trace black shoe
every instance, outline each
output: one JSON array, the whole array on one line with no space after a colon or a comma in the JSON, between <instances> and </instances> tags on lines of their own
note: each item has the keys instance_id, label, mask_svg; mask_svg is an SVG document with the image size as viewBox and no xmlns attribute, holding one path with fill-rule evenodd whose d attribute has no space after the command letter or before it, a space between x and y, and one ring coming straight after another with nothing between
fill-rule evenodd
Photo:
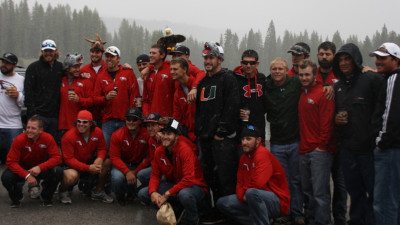
<instances>
[{"instance_id":1,"label":"black shoe","mask_svg":"<svg viewBox=\"0 0 400 225\"><path fill-rule=\"evenodd\" d=\"M125 198L117 198L117 201L120 206L126 206L127 202Z\"/></svg>"},{"instance_id":2,"label":"black shoe","mask_svg":"<svg viewBox=\"0 0 400 225\"><path fill-rule=\"evenodd\" d=\"M211 214L204 215L200 220L200 224L206 225L223 224L226 222L226 221L221 214L217 213L209 213Z\"/></svg>"},{"instance_id":3,"label":"black shoe","mask_svg":"<svg viewBox=\"0 0 400 225\"><path fill-rule=\"evenodd\" d=\"M18 201L12 201L11 205L10 203L10 208L19 208L21 206L21 202L17 200Z\"/></svg>"},{"instance_id":4,"label":"black shoe","mask_svg":"<svg viewBox=\"0 0 400 225\"><path fill-rule=\"evenodd\" d=\"M50 200L42 200L42 205L46 207L52 207L53 206L53 202Z\"/></svg>"}]
</instances>

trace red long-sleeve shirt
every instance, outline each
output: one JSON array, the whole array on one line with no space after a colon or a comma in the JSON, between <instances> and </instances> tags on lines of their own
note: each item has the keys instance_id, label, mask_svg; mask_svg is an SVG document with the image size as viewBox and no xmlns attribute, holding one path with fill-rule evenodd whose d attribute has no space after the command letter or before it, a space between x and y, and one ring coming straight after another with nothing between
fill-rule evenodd
<instances>
[{"instance_id":1,"label":"red long-sleeve shirt","mask_svg":"<svg viewBox=\"0 0 400 225\"><path fill-rule=\"evenodd\" d=\"M78 130L74 127L64 134L62 138L61 145L63 158L65 163L71 168L75 169L79 171L89 171L89 164L92 160L96 158L100 158L104 160L106 157L106 146L104 137L101 129L97 127L91 132L87 142L85 140Z\"/></svg>"},{"instance_id":2,"label":"red long-sleeve shirt","mask_svg":"<svg viewBox=\"0 0 400 225\"><path fill-rule=\"evenodd\" d=\"M121 171L124 174L128 173L130 170L126 163L135 163L139 165L134 169L134 173L136 174L142 169L146 168L146 164L142 162L148 156L148 141L149 137L146 129L141 127L134 139L126 126L124 126L113 133L111 137L109 155L110 153L110 158L114 167Z\"/></svg>"},{"instance_id":3,"label":"red long-sleeve shirt","mask_svg":"<svg viewBox=\"0 0 400 225\"><path fill-rule=\"evenodd\" d=\"M161 146L161 143L157 142L155 138L149 136L148 143L148 150L147 155L143 160L141 163L143 168L147 168L147 167L151 166L151 163L154 157L155 150L160 146Z\"/></svg>"},{"instance_id":4,"label":"red long-sleeve shirt","mask_svg":"<svg viewBox=\"0 0 400 225\"><path fill-rule=\"evenodd\" d=\"M39 137L35 142L27 137L26 133L22 133L15 138L8 153L7 158L6 164L10 171L24 178L29 174L28 170L38 165L42 172L52 168L60 164L61 162L61 156L58 149L57 145L53 137L49 133L43 132L39 135Z\"/></svg>"},{"instance_id":5,"label":"red long-sleeve shirt","mask_svg":"<svg viewBox=\"0 0 400 225\"><path fill-rule=\"evenodd\" d=\"M60 102L59 119L59 123L58 128L61 130L67 130L72 128L76 119L77 115L80 110L88 109L93 105L92 92L93 89L91 81L88 79L80 77L74 79L71 84L69 84L67 75L62 78L62 82L60 90ZM79 97L79 102L70 101L68 98L68 93L71 88Z\"/></svg>"},{"instance_id":6,"label":"red long-sleeve shirt","mask_svg":"<svg viewBox=\"0 0 400 225\"><path fill-rule=\"evenodd\" d=\"M183 87L179 81L175 81L175 89L173 107L173 117L182 124L188 128L188 132L189 138L194 142L196 138L194 133L195 129L195 115L196 107L195 102L189 103L187 100L187 95L190 89L195 81L195 77L189 77L188 83Z\"/></svg>"},{"instance_id":7,"label":"red long-sleeve shirt","mask_svg":"<svg viewBox=\"0 0 400 225\"><path fill-rule=\"evenodd\" d=\"M330 85L334 85L338 80L336 76L333 71L334 70L330 70L330 71L324 81L323 78L321 74L320 67L319 67L317 71L316 82L323 85L326 84Z\"/></svg>"},{"instance_id":8,"label":"red long-sleeve shirt","mask_svg":"<svg viewBox=\"0 0 400 225\"><path fill-rule=\"evenodd\" d=\"M188 72L189 76L194 78L194 83L193 81L190 87L189 90L193 88L196 88L199 83L205 76L205 72L202 70L201 70L196 66L189 60L188 62L189 66Z\"/></svg>"},{"instance_id":9,"label":"red long-sleeve shirt","mask_svg":"<svg viewBox=\"0 0 400 225\"><path fill-rule=\"evenodd\" d=\"M95 84L93 101L96 106L103 107L102 114L102 121L104 122L110 119L117 119L124 120L127 109L134 106L134 102L135 98L139 96L139 90L137 81L136 77L131 69L125 68L120 65L114 79L111 76L107 71L98 74ZM108 93L114 89L114 87L118 87L117 95L114 99L110 100L106 100L105 97Z\"/></svg>"},{"instance_id":10,"label":"red long-sleeve shirt","mask_svg":"<svg viewBox=\"0 0 400 225\"><path fill-rule=\"evenodd\" d=\"M173 110L174 82L170 74L170 70L169 61L164 61L160 68L156 72L155 70L151 71L148 77L144 82L143 93L143 99L142 97L143 105L143 112L145 116L152 112L156 112L163 116L172 116Z\"/></svg>"},{"instance_id":11,"label":"red long-sleeve shirt","mask_svg":"<svg viewBox=\"0 0 400 225\"><path fill-rule=\"evenodd\" d=\"M333 118L335 110L335 105L333 100L329 100L324 96L322 84L317 84L307 89L303 89L300 98L298 108L300 135L300 146L299 148L300 154L304 154L313 151L317 148L321 150L330 151L335 151L331 147L331 141L333 130Z\"/></svg>"},{"instance_id":12,"label":"red long-sleeve shirt","mask_svg":"<svg viewBox=\"0 0 400 225\"><path fill-rule=\"evenodd\" d=\"M254 152L248 154L244 153L240 158L237 176L236 194L238 199L243 202L245 193L250 188L260 189L271 192L277 195L280 201L280 215L288 215L290 204L290 193L285 172L279 162L266 148L261 145L260 144Z\"/></svg>"},{"instance_id":13,"label":"red long-sleeve shirt","mask_svg":"<svg viewBox=\"0 0 400 225\"><path fill-rule=\"evenodd\" d=\"M296 76L296 72L295 71L293 66L290 70L289 69L287 75L290 77L295 77Z\"/></svg>"},{"instance_id":14,"label":"red long-sleeve shirt","mask_svg":"<svg viewBox=\"0 0 400 225\"><path fill-rule=\"evenodd\" d=\"M205 182L199 161L195 153L195 145L187 141L181 139L185 137L180 136L173 147L172 152L172 162L168 157L166 153L167 149L162 146L158 147L155 152L154 158L152 162L152 170L149 185L149 194L157 191L162 175L170 182L171 182L175 185L168 190L172 196L176 195L182 189L195 185L199 186L205 191L207 191L207 186Z\"/></svg>"}]
</instances>

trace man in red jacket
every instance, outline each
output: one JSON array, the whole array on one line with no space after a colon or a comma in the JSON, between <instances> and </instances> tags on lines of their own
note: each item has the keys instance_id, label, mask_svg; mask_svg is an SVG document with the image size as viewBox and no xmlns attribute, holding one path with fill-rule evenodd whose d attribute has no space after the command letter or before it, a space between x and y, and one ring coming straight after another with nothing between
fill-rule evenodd
<instances>
[{"instance_id":1,"label":"man in red jacket","mask_svg":"<svg viewBox=\"0 0 400 225\"><path fill-rule=\"evenodd\" d=\"M140 184L137 180L137 175L139 171L147 167L148 165L144 160L148 154L148 141L149 137L145 128L141 127L142 121L142 113L140 108L130 108L126 113L126 117L125 126L119 129L112 134L110 145L110 152L109 152L113 167L111 171L111 182L112 188L116 196L118 202L122 205L126 205L126 200L134 196L135 185L139 186Z\"/></svg>"},{"instance_id":2,"label":"man in red jacket","mask_svg":"<svg viewBox=\"0 0 400 225\"><path fill-rule=\"evenodd\" d=\"M187 95L187 100L190 102L194 102L196 98L197 90L197 86L200 81L205 77L205 73L204 71L200 69L191 62L189 58L190 56L190 49L187 47L183 45L178 45L172 53L172 55L173 59L180 58L181 58L187 61L189 66L187 72L189 76L194 78L194 82L190 85L189 91Z\"/></svg>"},{"instance_id":3,"label":"man in red jacket","mask_svg":"<svg viewBox=\"0 0 400 225\"><path fill-rule=\"evenodd\" d=\"M174 83L170 74L169 61L165 60L167 55L166 50L164 47L157 45L153 45L150 50L149 54L150 58L150 66L142 70L141 73L144 82L142 103L143 113L146 117L150 112L158 112L162 116L172 116L174 88Z\"/></svg>"},{"instance_id":4,"label":"man in red jacket","mask_svg":"<svg viewBox=\"0 0 400 225\"><path fill-rule=\"evenodd\" d=\"M335 110L334 100L328 100L324 95L323 86L316 82L316 76L317 68L316 64L309 60L304 60L299 65L299 77L303 90L298 104L300 136L300 145L299 149L300 155L300 171L302 188L305 195L309 201L306 206L307 218L311 224L331 224L330 214L331 210L330 183L330 172L334 149L332 149L331 140L333 129L333 118Z\"/></svg>"},{"instance_id":5,"label":"man in red jacket","mask_svg":"<svg viewBox=\"0 0 400 225\"><path fill-rule=\"evenodd\" d=\"M176 58L171 61L170 66L170 72L172 77L175 82L175 89L173 107L173 117L188 129L188 136L193 142L197 139L194 134L195 114L196 108L195 102L189 102L187 98L192 85L195 81L194 77L188 75L189 66L188 62L184 59L180 58Z\"/></svg>"},{"instance_id":6,"label":"man in red jacket","mask_svg":"<svg viewBox=\"0 0 400 225\"><path fill-rule=\"evenodd\" d=\"M288 215L290 206L290 194L287 179L283 168L275 157L262 144L261 132L257 128L249 124L243 128L241 133L243 154L240 159L237 177L236 194L221 197L217 202L217 206L219 210L234 220L244 225L255 225L262 224L266 225L270 224L270 218Z\"/></svg>"},{"instance_id":7,"label":"man in red jacket","mask_svg":"<svg viewBox=\"0 0 400 225\"><path fill-rule=\"evenodd\" d=\"M104 188L112 162L106 158L106 147L104 137L101 130L94 125L92 115L88 110L83 110L78 113L76 121L76 127L71 128L62 138L62 153L64 161L67 167L64 171L64 175L59 189L60 201L65 204L72 204L69 191L79 181L79 186L84 193L91 196L92 200L101 200L106 203L112 203L113 199L105 193ZM93 192L92 190L95 185L95 189Z\"/></svg>"},{"instance_id":8,"label":"man in red jacket","mask_svg":"<svg viewBox=\"0 0 400 225\"><path fill-rule=\"evenodd\" d=\"M62 178L63 169L58 166L61 162L61 157L56 143L54 139L50 134L43 131L43 121L37 116L33 116L27 121L26 132L19 135L14 139L7 157L6 164L8 168L3 173L1 179L4 186L7 190L10 198L12 202L10 206L13 208L20 206L23 195L22 190L25 180L28 184L28 186L36 186L43 180L41 184L42 188L41 197L44 206L52 206L52 198L58 184Z\"/></svg>"},{"instance_id":9,"label":"man in red jacket","mask_svg":"<svg viewBox=\"0 0 400 225\"><path fill-rule=\"evenodd\" d=\"M133 106L135 98L139 96L139 90L137 80L132 69L120 65L120 51L116 46L111 46L106 49L105 53L107 66L107 71L98 75L96 79L94 91L94 104L102 108L102 130L108 147L111 135L114 131L121 127L125 124L124 120L127 109Z\"/></svg>"},{"instance_id":10,"label":"man in red jacket","mask_svg":"<svg viewBox=\"0 0 400 225\"><path fill-rule=\"evenodd\" d=\"M152 164L152 169L149 186L140 190L138 196L144 203L152 203L159 207L171 199L178 200L185 210L180 224L198 224L199 218L198 205L204 197L207 190L207 186L205 182L199 161L195 153L195 145L185 140L180 134L180 125L178 121L170 119L168 123L162 130L162 146L157 149Z\"/></svg>"}]
</instances>

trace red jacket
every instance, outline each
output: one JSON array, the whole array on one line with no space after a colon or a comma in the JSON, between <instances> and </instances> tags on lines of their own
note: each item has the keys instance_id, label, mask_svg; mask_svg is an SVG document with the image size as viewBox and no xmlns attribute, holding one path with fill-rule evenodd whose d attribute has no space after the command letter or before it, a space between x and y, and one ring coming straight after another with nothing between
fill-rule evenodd
<instances>
[{"instance_id":1,"label":"red jacket","mask_svg":"<svg viewBox=\"0 0 400 225\"><path fill-rule=\"evenodd\" d=\"M243 202L245 193L249 188L253 188L273 192L280 199L280 215L288 215L290 204L290 193L285 172L278 160L266 148L261 145L259 145L255 151L249 154L245 153L240 158L237 176L236 194L238 199Z\"/></svg>"},{"instance_id":2,"label":"red jacket","mask_svg":"<svg viewBox=\"0 0 400 225\"><path fill-rule=\"evenodd\" d=\"M195 145L187 141L182 140L183 136L180 136L173 147L172 152L172 162L168 157L166 153L167 149L162 146L158 147L155 152L154 158L152 162L152 168L149 185L149 194L157 191L161 178L165 175L166 180L175 184L172 188L168 190L172 196L176 195L182 189L196 185L200 187L205 191L207 191L207 186L205 182L199 160L195 154Z\"/></svg>"},{"instance_id":3,"label":"red jacket","mask_svg":"<svg viewBox=\"0 0 400 225\"><path fill-rule=\"evenodd\" d=\"M156 71L151 71L149 77L144 81L143 94L143 99L142 97L143 105L143 112L145 116L152 112L156 112L163 116L172 116L173 110L174 82L170 74L170 70L169 61L164 61L161 67Z\"/></svg>"},{"instance_id":4,"label":"red jacket","mask_svg":"<svg viewBox=\"0 0 400 225\"><path fill-rule=\"evenodd\" d=\"M157 142L155 139L155 138L149 136L148 143L148 150L147 155L143 160L141 163L143 168L147 168L147 167L151 166L151 163L154 157L155 150L160 146L161 146L161 143Z\"/></svg>"},{"instance_id":5,"label":"red jacket","mask_svg":"<svg viewBox=\"0 0 400 225\"><path fill-rule=\"evenodd\" d=\"M135 98L139 96L139 90L137 80L134 74L132 69L124 68L120 65L114 80L107 71L98 74L95 84L94 93L94 104L103 107L102 114L102 121L104 122L110 119L116 119L125 120L125 115L128 108L134 106L134 102ZM110 100L106 100L105 97L114 87L118 87L118 94L114 99Z\"/></svg>"},{"instance_id":6,"label":"red jacket","mask_svg":"<svg viewBox=\"0 0 400 225\"><path fill-rule=\"evenodd\" d=\"M297 76L295 71L294 68L293 66L290 70L289 69L287 74L289 77L293 77Z\"/></svg>"},{"instance_id":7,"label":"red jacket","mask_svg":"<svg viewBox=\"0 0 400 225\"><path fill-rule=\"evenodd\" d=\"M129 172L130 170L126 163L135 163L139 165L134 169L134 174L138 174L136 173L147 166L141 162L148 156L148 141L149 137L146 128L140 128L134 140L127 127L124 126L113 133L111 137L110 146L110 158L112 162L113 166L125 174Z\"/></svg>"},{"instance_id":8,"label":"red jacket","mask_svg":"<svg viewBox=\"0 0 400 225\"><path fill-rule=\"evenodd\" d=\"M205 77L205 72L202 70L201 70L196 66L189 60L188 62L189 66L188 72L189 76L194 78L195 79L193 83L191 85L189 89L189 91L193 88L197 88L197 86L201 80Z\"/></svg>"},{"instance_id":9,"label":"red jacket","mask_svg":"<svg viewBox=\"0 0 400 225\"><path fill-rule=\"evenodd\" d=\"M24 178L29 174L28 170L38 165L41 171L45 171L54 167L61 164L61 156L59 152L58 148L53 136L46 132L42 132L39 137L35 142L27 137L26 133L19 134L14 140L10 148L7 158L6 164L10 171Z\"/></svg>"},{"instance_id":10,"label":"red jacket","mask_svg":"<svg viewBox=\"0 0 400 225\"><path fill-rule=\"evenodd\" d=\"M187 83L185 87L187 88L186 93L179 81L175 81L175 89L173 107L173 117L182 124L186 126L188 128L188 132L189 138L194 142L196 138L194 133L195 129L195 115L196 107L195 102L191 103L188 103L187 98L187 94L191 89L192 86L195 81L195 77L189 77L188 83Z\"/></svg>"},{"instance_id":11,"label":"red jacket","mask_svg":"<svg viewBox=\"0 0 400 225\"><path fill-rule=\"evenodd\" d=\"M299 117L300 139L300 154L304 154L313 151L317 148L328 151L335 151L331 147L331 141L333 130L333 118L335 110L335 104L333 100L329 100L324 96L322 84L317 84L307 89L303 89L299 102L298 109Z\"/></svg>"},{"instance_id":12,"label":"red jacket","mask_svg":"<svg viewBox=\"0 0 400 225\"><path fill-rule=\"evenodd\" d=\"M91 63L85 65L81 67L81 75L82 77L87 79L91 82L92 86L92 93L94 92L95 80L96 82L97 74L98 74L106 72L107 68L107 65L105 61L103 59L101 62L101 65L97 73L96 71L95 71ZM101 107L99 107L94 105L88 110L92 112L95 121L101 121Z\"/></svg>"},{"instance_id":13,"label":"red jacket","mask_svg":"<svg viewBox=\"0 0 400 225\"><path fill-rule=\"evenodd\" d=\"M77 77L79 78L74 78L73 83L69 84L67 75L62 78L62 82L60 90L60 100L59 121L58 128L61 130L67 130L73 127L77 117L78 112L81 110L87 109L93 105L92 92L92 86L91 81L85 78ZM79 97L79 101L75 103L75 102L68 100L68 92L71 88Z\"/></svg>"},{"instance_id":14,"label":"red jacket","mask_svg":"<svg viewBox=\"0 0 400 225\"><path fill-rule=\"evenodd\" d=\"M102 132L100 128L96 127L90 134L89 138L87 143L85 140L76 128L74 127L64 134L61 141L61 145L63 158L65 163L71 168L75 169L79 171L88 171L89 167L88 163L91 163L93 159L97 158L106 159L106 146L104 137Z\"/></svg>"},{"instance_id":15,"label":"red jacket","mask_svg":"<svg viewBox=\"0 0 400 225\"><path fill-rule=\"evenodd\" d=\"M333 71L334 70L330 70L330 71L325 80L325 82L323 79L320 71L320 67L318 67L316 79L316 82L323 85L328 84L326 85L331 85L333 86L338 80L336 76Z\"/></svg>"}]
</instances>

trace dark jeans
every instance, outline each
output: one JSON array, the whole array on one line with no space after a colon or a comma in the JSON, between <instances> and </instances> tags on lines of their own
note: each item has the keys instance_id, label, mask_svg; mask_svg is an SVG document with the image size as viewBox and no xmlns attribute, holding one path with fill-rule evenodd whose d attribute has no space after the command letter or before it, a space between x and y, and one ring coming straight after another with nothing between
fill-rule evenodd
<instances>
[{"instance_id":1,"label":"dark jeans","mask_svg":"<svg viewBox=\"0 0 400 225\"><path fill-rule=\"evenodd\" d=\"M224 138L225 139L220 141L214 140L200 140L201 150L201 160L204 176L206 181L213 193L213 198L215 202L220 197L228 195L234 194L236 189L236 178L238 159L239 153L238 155L237 143L236 139Z\"/></svg>"},{"instance_id":2,"label":"dark jeans","mask_svg":"<svg viewBox=\"0 0 400 225\"><path fill-rule=\"evenodd\" d=\"M22 128L18 129L4 128L0 128L0 162L5 163L7 154L14 138L18 135L23 132Z\"/></svg>"},{"instance_id":3,"label":"dark jeans","mask_svg":"<svg viewBox=\"0 0 400 225\"><path fill-rule=\"evenodd\" d=\"M111 184L112 190L115 194L118 201L123 200L124 200L126 196L135 196L136 190L136 185L132 185L127 183L126 176L121 171L114 167L111 170ZM128 168L133 170L138 166L135 164L127 164Z\"/></svg>"},{"instance_id":4,"label":"dark jeans","mask_svg":"<svg viewBox=\"0 0 400 225\"><path fill-rule=\"evenodd\" d=\"M102 129L105 140L107 145L107 149L109 149L109 145L111 136L113 132L122 127L125 125L125 122L121 120L117 119L110 119L102 124Z\"/></svg>"},{"instance_id":5,"label":"dark jeans","mask_svg":"<svg viewBox=\"0 0 400 225\"><path fill-rule=\"evenodd\" d=\"M279 198L272 192L267 191L253 188L249 188L245 194L246 202L240 202L235 194L227 196L222 197L217 201L217 205L218 209L229 217L233 219L241 224L246 225L270 225L270 219L278 217L280 214L280 205Z\"/></svg>"},{"instance_id":6,"label":"dark jeans","mask_svg":"<svg viewBox=\"0 0 400 225\"><path fill-rule=\"evenodd\" d=\"M375 162L375 178L374 201L373 206L375 218L375 225L400 225L400 148L395 148L382 150L377 147L374 152Z\"/></svg>"},{"instance_id":7,"label":"dark jeans","mask_svg":"<svg viewBox=\"0 0 400 225\"><path fill-rule=\"evenodd\" d=\"M334 187L333 186L332 207L332 212L334 220L334 224L337 225L345 225L346 223L347 205L347 193L345 184L345 180L340 159L339 153L336 153L333 158L331 173L332 178Z\"/></svg>"},{"instance_id":8,"label":"dark jeans","mask_svg":"<svg viewBox=\"0 0 400 225\"><path fill-rule=\"evenodd\" d=\"M304 218L303 211L303 202L301 186L301 180L299 168L299 163L298 142L290 144L282 145L271 144L271 152L280 162L286 173L290 189L291 198L290 207L290 212L292 219L300 218Z\"/></svg>"},{"instance_id":9,"label":"dark jeans","mask_svg":"<svg viewBox=\"0 0 400 225\"><path fill-rule=\"evenodd\" d=\"M340 158L345 179L345 183L346 189L350 196L351 202L349 214L350 218L347 224L354 225L370 225L374 224L373 217L373 210L372 205L373 205L374 171L374 161L372 152L367 154L357 154L352 152L345 148L340 148Z\"/></svg>"},{"instance_id":10,"label":"dark jeans","mask_svg":"<svg viewBox=\"0 0 400 225\"><path fill-rule=\"evenodd\" d=\"M43 200L47 201L51 201L58 184L61 180L63 176L63 169L58 166L53 168L42 172L36 178L38 181L43 180L42 184L42 189L41 196ZM25 182L24 178L21 177L16 174L12 173L8 168L3 173L1 178L3 186L7 189L10 199L14 202L21 200L23 196L22 189Z\"/></svg>"},{"instance_id":11,"label":"dark jeans","mask_svg":"<svg viewBox=\"0 0 400 225\"><path fill-rule=\"evenodd\" d=\"M42 120L43 120L44 131L51 134L54 138L57 144L60 145L61 135L61 134L58 129L58 118L53 118L41 116L39 114L39 118Z\"/></svg>"},{"instance_id":12,"label":"dark jeans","mask_svg":"<svg viewBox=\"0 0 400 225\"><path fill-rule=\"evenodd\" d=\"M182 220L190 224L196 224L199 218L199 213L198 206L203 199L205 195L205 191L198 186L194 185L193 186L181 189L176 196L170 197L169 202L173 201L172 205L178 203L186 210L182 218ZM150 196L148 192L148 187L144 187L146 188L141 189L138 194L138 198L143 202L147 204L152 204ZM165 181L161 181L157 191L159 194L163 194L171 188L175 184ZM180 215L176 215L177 217Z\"/></svg>"},{"instance_id":13,"label":"dark jeans","mask_svg":"<svg viewBox=\"0 0 400 225\"><path fill-rule=\"evenodd\" d=\"M300 168L302 189L305 196L310 200L306 209L306 216L309 220L311 225L331 225L331 220L330 216L331 210L330 181L330 173L332 162L333 155L330 152L313 150L313 151L300 156Z\"/></svg>"}]
</instances>

